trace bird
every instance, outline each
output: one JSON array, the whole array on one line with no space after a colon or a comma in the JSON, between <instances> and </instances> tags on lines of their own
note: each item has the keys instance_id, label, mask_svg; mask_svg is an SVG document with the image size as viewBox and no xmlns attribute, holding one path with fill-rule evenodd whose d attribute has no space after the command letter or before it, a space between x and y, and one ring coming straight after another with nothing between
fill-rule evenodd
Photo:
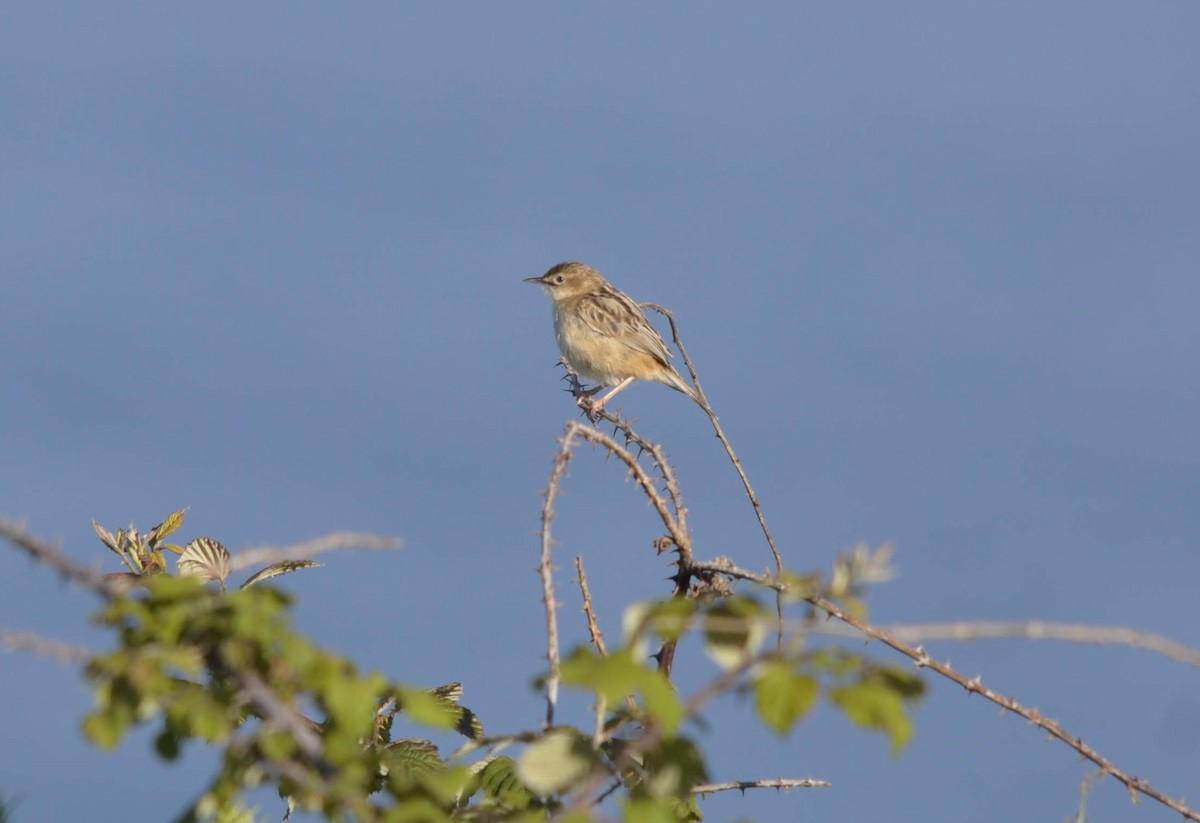
<instances>
[{"instance_id":1,"label":"bird","mask_svg":"<svg viewBox=\"0 0 1200 823\"><path fill-rule=\"evenodd\" d=\"M595 268L578 261L558 263L540 277L525 278L523 282L541 285L551 299L556 340L565 364L583 379L597 384L596 388L582 393L577 402L594 414L617 394L636 380L657 381L687 395L704 409L706 405L695 389L685 381L669 363L672 356L665 342L634 300L611 284ZM606 386L614 387L597 401L592 397Z\"/></svg>"}]
</instances>

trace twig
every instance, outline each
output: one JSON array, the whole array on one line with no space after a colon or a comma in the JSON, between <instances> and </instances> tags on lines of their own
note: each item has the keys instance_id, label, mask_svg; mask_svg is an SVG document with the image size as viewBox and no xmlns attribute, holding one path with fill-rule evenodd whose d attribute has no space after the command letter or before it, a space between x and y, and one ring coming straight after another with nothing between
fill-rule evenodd
<instances>
[{"instance_id":1,"label":"twig","mask_svg":"<svg viewBox=\"0 0 1200 823\"><path fill-rule=\"evenodd\" d=\"M578 581L583 599L583 608L591 641L602 656L608 656L602 633L599 628L583 564L582 555L578 555L575 560Z\"/></svg>"},{"instance_id":2,"label":"twig","mask_svg":"<svg viewBox=\"0 0 1200 823\"><path fill-rule=\"evenodd\" d=\"M230 741L225 754L225 764L249 761L255 761L266 771L273 771L280 777L289 779L300 792L292 795L293 798L306 795L313 797L326 797L330 791L328 779L320 774L308 769L295 758L271 759L264 758L261 747L252 738L235 738ZM202 801L198 800L189 805L190 812L178 817L177 820L187 820L204 819L196 813ZM352 815L362 813L361 807L355 808L356 804L343 801L341 805ZM284 822L292 818L290 808L283 817Z\"/></svg>"},{"instance_id":3,"label":"twig","mask_svg":"<svg viewBox=\"0 0 1200 823\"><path fill-rule=\"evenodd\" d=\"M623 779L617 778L602 792L592 801L591 805L598 805L622 787L625 783Z\"/></svg>"},{"instance_id":4,"label":"twig","mask_svg":"<svg viewBox=\"0 0 1200 823\"><path fill-rule=\"evenodd\" d=\"M552 546L551 526L555 517L554 502L571 456L576 424L571 421L562 437L545 493L541 516L541 551L538 569L541 579L547 627L547 657L549 664L549 672L546 682L546 694L547 706L544 728L548 729L553 726L560 679L560 663L556 608L553 591Z\"/></svg>"},{"instance_id":5,"label":"twig","mask_svg":"<svg viewBox=\"0 0 1200 823\"><path fill-rule=\"evenodd\" d=\"M1004 697L983 685L980 676L968 679L947 664L936 661L922 648L909 645L890 634L861 620L852 613L821 597L808 598L810 603L854 627L868 637L879 641L913 660L918 667L930 669L963 687L969 693L979 694L997 705L1022 717L1073 749L1124 785L1134 798L1138 793L1159 802L1190 820L1200 821L1200 813L1187 806L1183 801L1174 799L1151 787L1145 780L1132 776L1114 764L1080 738L1068 732L1056 721L1042 715L1038 710L1025 707L1012 698Z\"/></svg>"},{"instance_id":6,"label":"twig","mask_svg":"<svg viewBox=\"0 0 1200 823\"><path fill-rule=\"evenodd\" d=\"M59 547L30 533L21 523L0 516L0 536L27 553L32 559L55 570L65 579L76 583L104 597L111 597L118 593L118 587L106 580L103 575L71 560Z\"/></svg>"},{"instance_id":7,"label":"twig","mask_svg":"<svg viewBox=\"0 0 1200 823\"><path fill-rule=\"evenodd\" d=\"M1082 624L1056 623L1033 619L1024 621L960 621L945 623L911 624L891 624L877 627L899 640L910 643L918 643L933 640L973 641L977 640L1015 638L1030 640L1052 640L1083 644L1112 645L1123 645L1155 652L1177 661L1200 667L1200 650L1185 645L1162 635L1126 627L1093 626ZM820 633L841 636L858 635L856 630L825 626L816 628Z\"/></svg>"},{"instance_id":8,"label":"twig","mask_svg":"<svg viewBox=\"0 0 1200 823\"><path fill-rule=\"evenodd\" d=\"M781 778L750 781L733 781L700 785L692 787L691 794L705 795L719 792L736 790L744 792L749 789L773 788L778 789L805 788L825 788L833 786L829 781L809 778L805 779L790 779Z\"/></svg>"},{"instance_id":9,"label":"twig","mask_svg":"<svg viewBox=\"0 0 1200 823\"><path fill-rule=\"evenodd\" d=\"M1086 823L1086 803L1088 795L1092 787L1092 783L1097 776L1103 776L1103 772L1095 771L1085 775L1080 784L1079 794L1080 796L1078 809L1074 819L1073 823Z\"/></svg>"},{"instance_id":10,"label":"twig","mask_svg":"<svg viewBox=\"0 0 1200 823\"><path fill-rule=\"evenodd\" d=\"M348 532L337 532L286 547L274 547L268 546L254 547L240 551L232 556L233 570L240 570L248 567L288 560L304 559L318 554L347 549L390 550L400 549L402 543L399 538L366 533Z\"/></svg>"},{"instance_id":11,"label":"twig","mask_svg":"<svg viewBox=\"0 0 1200 823\"><path fill-rule=\"evenodd\" d=\"M577 555L575 561L578 582L583 600L583 608L591 641L601 656L607 656L607 650L595 614L581 555ZM607 698L598 691L594 708L594 721L593 744L595 748L599 749L605 738L604 728L607 709ZM632 705L632 700L628 695L627 699Z\"/></svg>"},{"instance_id":12,"label":"twig","mask_svg":"<svg viewBox=\"0 0 1200 823\"><path fill-rule=\"evenodd\" d=\"M788 586L778 581L773 575L766 573L754 572L737 566L722 560L714 561L697 561L692 564L692 570L714 572L727 575L734 578L743 579L780 592L788 590Z\"/></svg>"},{"instance_id":13,"label":"twig","mask_svg":"<svg viewBox=\"0 0 1200 823\"><path fill-rule=\"evenodd\" d=\"M25 651L68 665L87 663L94 655L90 650L51 638L45 638L29 632L11 632L0 628L0 646L9 651Z\"/></svg>"},{"instance_id":14,"label":"twig","mask_svg":"<svg viewBox=\"0 0 1200 823\"><path fill-rule=\"evenodd\" d=\"M583 564L582 555L578 555L575 562L577 574L583 600L583 608L591 641L596 647L600 655L604 656L608 654L598 623ZM605 735L603 731L603 724L606 707L606 699L599 694L596 709L596 729L595 738L597 743L601 742ZM632 696L626 694L626 702L632 712L637 712L637 705Z\"/></svg>"},{"instance_id":15,"label":"twig","mask_svg":"<svg viewBox=\"0 0 1200 823\"><path fill-rule=\"evenodd\" d=\"M532 743L544 739L544 731L525 730L513 733L493 735L466 740L446 758L447 763L482 749L506 748L519 743Z\"/></svg>"},{"instance_id":16,"label":"twig","mask_svg":"<svg viewBox=\"0 0 1200 823\"><path fill-rule=\"evenodd\" d=\"M250 670L242 668L234 671L234 676L239 684L244 697L262 716L267 723L289 733L301 751L316 763L320 764L323 759L321 740L313 722L294 709L284 703L266 683Z\"/></svg>"},{"instance_id":17,"label":"twig","mask_svg":"<svg viewBox=\"0 0 1200 823\"><path fill-rule=\"evenodd\" d=\"M651 309L666 317L670 326L674 343L679 350L692 379L695 388L701 400L701 404L738 475L752 504L762 532L771 550L776 566L777 575L782 576L784 568L781 553L766 522L761 505L745 471L723 429L702 388L697 371L681 339L673 313L668 309L655 303L641 303L641 307ZM781 593L776 594L776 608L779 625L777 632L777 644L781 647L783 636L783 605Z\"/></svg>"}]
</instances>

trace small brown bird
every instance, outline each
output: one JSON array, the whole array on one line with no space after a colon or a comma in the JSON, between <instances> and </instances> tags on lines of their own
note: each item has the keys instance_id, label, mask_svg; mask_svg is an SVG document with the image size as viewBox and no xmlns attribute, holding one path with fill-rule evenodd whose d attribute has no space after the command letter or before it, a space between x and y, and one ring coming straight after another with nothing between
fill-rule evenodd
<instances>
[{"instance_id":1,"label":"small brown bird","mask_svg":"<svg viewBox=\"0 0 1200 823\"><path fill-rule=\"evenodd\" d=\"M649 322L637 303L607 282L598 271L580 262L563 262L554 266L541 277L527 278L523 281L541 285L551 298L556 339L566 365L584 379L599 384L580 399L581 406L604 386L613 386L612 390L597 401L589 402L594 412L636 379L660 382L686 394L703 408L704 404L695 390L669 364L671 354L664 340Z\"/></svg>"}]
</instances>

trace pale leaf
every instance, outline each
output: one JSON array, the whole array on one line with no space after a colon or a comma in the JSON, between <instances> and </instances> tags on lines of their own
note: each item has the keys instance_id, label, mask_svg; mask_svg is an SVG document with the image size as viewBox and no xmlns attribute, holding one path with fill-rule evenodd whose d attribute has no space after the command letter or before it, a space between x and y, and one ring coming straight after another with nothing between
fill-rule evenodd
<instances>
[{"instance_id":1,"label":"pale leaf","mask_svg":"<svg viewBox=\"0 0 1200 823\"><path fill-rule=\"evenodd\" d=\"M196 576L205 582L216 580L223 582L232 571L232 563L230 554L224 546L211 537L198 537L187 545L177 561L177 568L180 574Z\"/></svg>"},{"instance_id":2,"label":"pale leaf","mask_svg":"<svg viewBox=\"0 0 1200 823\"><path fill-rule=\"evenodd\" d=\"M244 582L240 588L246 588L271 578L297 571L305 568L318 567L324 564L310 560L284 560L266 567L257 572Z\"/></svg>"}]
</instances>

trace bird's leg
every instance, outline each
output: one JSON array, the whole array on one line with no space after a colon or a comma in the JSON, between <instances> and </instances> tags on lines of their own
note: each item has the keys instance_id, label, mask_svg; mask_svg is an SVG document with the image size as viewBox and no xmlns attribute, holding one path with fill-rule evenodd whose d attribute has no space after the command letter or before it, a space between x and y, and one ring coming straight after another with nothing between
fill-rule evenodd
<instances>
[{"instance_id":1,"label":"bird's leg","mask_svg":"<svg viewBox=\"0 0 1200 823\"><path fill-rule=\"evenodd\" d=\"M594 413L600 411L608 401L635 380L635 376L629 376L624 379L597 401L589 403L590 408ZM591 392L593 393L598 392L598 388Z\"/></svg>"},{"instance_id":2,"label":"bird's leg","mask_svg":"<svg viewBox=\"0 0 1200 823\"><path fill-rule=\"evenodd\" d=\"M579 392L583 390L583 384L579 378L578 374L566 360L566 358L560 358L555 365L563 367L564 373L561 379L570 383L570 390L574 395L578 396Z\"/></svg>"}]
</instances>

